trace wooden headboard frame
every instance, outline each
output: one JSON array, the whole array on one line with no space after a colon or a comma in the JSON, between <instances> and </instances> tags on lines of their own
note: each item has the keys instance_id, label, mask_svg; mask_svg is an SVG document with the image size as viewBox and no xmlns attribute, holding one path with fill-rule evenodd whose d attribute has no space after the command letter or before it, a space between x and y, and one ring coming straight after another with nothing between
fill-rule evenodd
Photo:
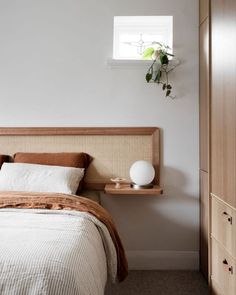
<instances>
[{"instance_id":1,"label":"wooden headboard frame","mask_svg":"<svg viewBox=\"0 0 236 295\"><path fill-rule=\"evenodd\" d=\"M124 163L131 161L142 159L152 162L156 172L154 183L159 185L160 153L160 132L159 128L153 127L90 127L62 127L22 128L0 128L0 154L8 154L12 155L16 152L62 152L63 144L66 144L67 151L82 152L88 152L91 156L95 158L96 165L96 157L90 153L90 146L93 145L93 149L98 150L100 144L100 156L102 152L105 158L108 150L113 151L117 156L113 159L106 158L108 165L112 162L111 172L114 169L127 175L115 175L118 176L123 176L127 177L128 173L128 166L122 167L120 160ZM103 190L105 183L109 182L109 179L112 175L104 173L109 169L105 166L101 168L92 163L85 180L87 189ZM82 145L86 150L82 150L76 147L76 142L80 146L80 140L82 140ZM33 145L32 151L27 144L29 140L29 145ZM44 140L48 145L44 150ZM39 150L37 144L42 146ZM132 154L136 155L132 159ZM66 138L69 138L68 143Z\"/></svg>"}]
</instances>

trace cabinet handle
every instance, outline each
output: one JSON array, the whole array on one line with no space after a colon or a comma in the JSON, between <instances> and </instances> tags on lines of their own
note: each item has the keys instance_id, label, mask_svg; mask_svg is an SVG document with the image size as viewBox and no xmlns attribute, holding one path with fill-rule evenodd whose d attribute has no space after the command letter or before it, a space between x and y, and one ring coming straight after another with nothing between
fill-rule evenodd
<instances>
[{"instance_id":1,"label":"cabinet handle","mask_svg":"<svg viewBox=\"0 0 236 295\"><path fill-rule=\"evenodd\" d=\"M228 270L232 275L233 273L233 267L232 266L228 267L227 268L228 264L228 263L226 259L225 258L222 262L226 268L225 269L226 272Z\"/></svg>"},{"instance_id":2,"label":"cabinet handle","mask_svg":"<svg viewBox=\"0 0 236 295\"><path fill-rule=\"evenodd\" d=\"M232 226L232 218L228 213L224 211L223 214L223 215Z\"/></svg>"},{"instance_id":3,"label":"cabinet handle","mask_svg":"<svg viewBox=\"0 0 236 295\"><path fill-rule=\"evenodd\" d=\"M226 259L225 259L221 262L225 265L228 265L228 263Z\"/></svg>"}]
</instances>

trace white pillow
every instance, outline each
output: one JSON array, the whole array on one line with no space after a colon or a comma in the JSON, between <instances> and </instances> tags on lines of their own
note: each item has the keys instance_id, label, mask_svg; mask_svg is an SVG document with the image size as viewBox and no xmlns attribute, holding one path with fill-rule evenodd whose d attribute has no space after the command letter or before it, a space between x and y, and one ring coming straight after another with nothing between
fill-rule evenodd
<instances>
[{"instance_id":1,"label":"white pillow","mask_svg":"<svg viewBox=\"0 0 236 295\"><path fill-rule=\"evenodd\" d=\"M0 191L17 191L40 192L50 192L71 194L75 194L78 188L80 182L84 175L84 169L78 168L57 166L41 165L36 164L14 163L4 163L0 171Z\"/></svg>"}]
</instances>

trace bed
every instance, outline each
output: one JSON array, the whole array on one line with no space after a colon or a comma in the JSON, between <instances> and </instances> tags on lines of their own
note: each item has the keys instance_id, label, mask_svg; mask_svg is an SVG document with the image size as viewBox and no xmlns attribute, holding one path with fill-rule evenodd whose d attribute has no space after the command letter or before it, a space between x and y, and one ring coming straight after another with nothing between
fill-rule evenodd
<instances>
[{"instance_id":1,"label":"bed","mask_svg":"<svg viewBox=\"0 0 236 295\"><path fill-rule=\"evenodd\" d=\"M109 178L114 175L121 175L127 177L128 166L137 159L142 159L152 161L155 168L159 170L159 154L154 153L159 137L157 128L104 129L54 128L18 128L0 128L0 164L4 163L0 172L0 294L5 295L17 294L21 295L30 294L60 294L103 295L108 278L114 282L123 280L127 277L128 267L124 250L119 235L112 219L108 212L101 206L99 196L95 191L103 189L105 183L109 182ZM81 161L74 157L78 150L82 152L85 162L81 167ZM66 152L72 154L73 160L64 162ZM78 182L75 186L72 180L76 179L74 172L81 174ZM50 179L51 175L58 175L60 180ZM133 149L140 143L140 149ZM18 180L24 178L24 185ZM69 188L66 183L70 177ZM120 165L122 157L124 165ZM57 187L53 188L56 182ZM9 181L9 172L11 176Z\"/></svg>"},{"instance_id":2,"label":"bed","mask_svg":"<svg viewBox=\"0 0 236 295\"><path fill-rule=\"evenodd\" d=\"M107 268L106 255L111 255L109 263L111 267L110 271L113 278L115 277L115 251L109 238L103 228L96 229L101 225L88 214L82 214L77 212L38 210L1 210L0 219L0 233L1 237L0 250L0 266L1 270L0 275L0 293L8 295L24 294L103 294L107 278ZM101 231L109 252L105 254L101 237Z\"/></svg>"},{"instance_id":3,"label":"bed","mask_svg":"<svg viewBox=\"0 0 236 295\"><path fill-rule=\"evenodd\" d=\"M59 194L15 192L0 192L0 234L1 238L0 247L0 293L8 295L17 294L103 294L108 276L112 280L122 281L127 276L127 266L122 246L114 225L108 213L97 203L88 199L71 195Z\"/></svg>"}]
</instances>

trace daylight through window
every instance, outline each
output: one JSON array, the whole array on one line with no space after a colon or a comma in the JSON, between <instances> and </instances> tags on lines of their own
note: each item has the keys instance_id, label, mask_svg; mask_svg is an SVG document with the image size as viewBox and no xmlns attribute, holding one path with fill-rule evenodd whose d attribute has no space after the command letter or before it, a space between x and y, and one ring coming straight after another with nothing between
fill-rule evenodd
<instances>
[{"instance_id":1,"label":"daylight through window","mask_svg":"<svg viewBox=\"0 0 236 295\"><path fill-rule=\"evenodd\" d=\"M114 16L114 29L113 52L113 59L123 59L138 60L142 59L142 54L147 47L151 46L153 42L160 42L165 44L172 48L173 38L173 16Z\"/></svg>"}]
</instances>

